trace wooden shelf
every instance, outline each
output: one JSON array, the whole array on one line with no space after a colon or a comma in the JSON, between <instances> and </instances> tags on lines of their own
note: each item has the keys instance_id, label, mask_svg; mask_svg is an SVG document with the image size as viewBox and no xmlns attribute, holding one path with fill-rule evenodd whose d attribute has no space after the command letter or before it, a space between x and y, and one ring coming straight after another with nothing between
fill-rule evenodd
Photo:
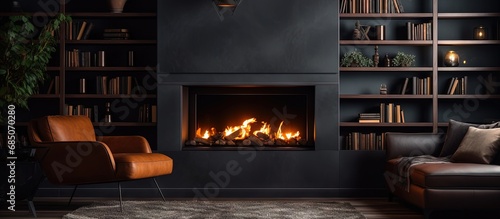
<instances>
[{"instance_id":1,"label":"wooden shelf","mask_svg":"<svg viewBox=\"0 0 500 219\"><path fill-rule=\"evenodd\" d=\"M33 95L29 98L36 99L45 99L58 98L61 96L58 94L37 94Z\"/></svg>"},{"instance_id":2,"label":"wooden shelf","mask_svg":"<svg viewBox=\"0 0 500 219\"><path fill-rule=\"evenodd\" d=\"M466 71L470 71L471 73L476 72L481 72L496 71L500 71L500 67L438 67L438 71L455 71L459 72Z\"/></svg>"},{"instance_id":3,"label":"wooden shelf","mask_svg":"<svg viewBox=\"0 0 500 219\"><path fill-rule=\"evenodd\" d=\"M375 94L341 94L339 99L432 99L432 95L420 95L404 94L406 95L394 94L383 95Z\"/></svg>"},{"instance_id":4,"label":"wooden shelf","mask_svg":"<svg viewBox=\"0 0 500 219\"><path fill-rule=\"evenodd\" d=\"M438 18L447 18L451 19L462 18L481 18L496 17L500 17L500 13L438 13Z\"/></svg>"},{"instance_id":5,"label":"wooden shelf","mask_svg":"<svg viewBox=\"0 0 500 219\"><path fill-rule=\"evenodd\" d=\"M69 71L145 71L143 72L152 70L155 71L156 71L156 67L149 67L145 66L147 67L66 67L66 70Z\"/></svg>"},{"instance_id":6,"label":"wooden shelf","mask_svg":"<svg viewBox=\"0 0 500 219\"><path fill-rule=\"evenodd\" d=\"M359 72L405 72L410 71L414 72L431 71L433 70L432 67L340 67L340 71Z\"/></svg>"},{"instance_id":7,"label":"wooden shelf","mask_svg":"<svg viewBox=\"0 0 500 219\"><path fill-rule=\"evenodd\" d=\"M68 44L85 44L89 45L93 44L100 45L123 45L142 44L147 44L156 45L157 41L158 40L66 40L67 45Z\"/></svg>"},{"instance_id":8,"label":"wooden shelf","mask_svg":"<svg viewBox=\"0 0 500 219\"><path fill-rule=\"evenodd\" d=\"M339 16L341 18L363 19L371 19L388 18L398 19L419 18L431 18L433 17L433 13L340 13Z\"/></svg>"},{"instance_id":9,"label":"wooden shelf","mask_svg":"<svg viewBox=\"0 0 500 219\"><path fill-rule=\"evenodd\" d=\"M473 94L463 95L457 95L459 94L452 95L440 94L439 96L438 94L438 99L500 99L500 95L491 95L483 94L477 95Z\"/></svg>"},{"instance_id":10,"label":"wooden shelf","mask_svg":"<svg viewBox=\"0 0 500 219\"><path fill-rule=\"evenodd\" d=\"M496 45L500 44L500 40L438 40L438 44L441 45L448 45L452 46L459 45Z\"/></svg>"},{"instance_id":11,"label":"wooden shelf","mask_svg":"<svg viewBox=\"0 0 500 219\"><path fill-rule=\"evenodd\" d=\"M424 46L428 46L432 45L433 41L431 40L340 40L340 45L407 45Z\"/></svg>"},{"instance_id":12,"label":"wooden shelf","mask_svg":"<svg viewBox=\"0 0 500 219\"><path fill-rule=\"evenodd\" d=\"M110 94L106 95L102 94L69 94L65 95L66 98L83 99L106 99L125 98L156 98L156 95L152 94L145 95L136 95L116 94Z\"/></svg>"},{"instance_id":13,"label":"wooden shelf","mask_svg":"<svg viewBox=\"0 0 500 219\"><path fill-rule=\"evenodd\" d=\"M132 126L149 127L153 127L157 125L157 123L151 123L133 122L113 122L109 123L99 122L92 122L93 126L117 126L121 127Z\"/></svg>"},{"instance_id":14,"label":"wooden shelf","mask_svg":"<svg viewBox=\"0 0 500 219\"><path fill-rule=\"evenodd\" d=\"M432 123L431 122L411 123L368 123L350 122L341 122L338 124L342 127L432 127Z\"/></svg>"},{"instance_id":15,"label":"wooden shelf","mask_svg":"<svg viewBox=\"0 0 500 219\"><path fill-rule=\"evenodd\" d=\"M121 13L101 12L70 12L66 14L69 15L74 18L142 18L140 17L149 18L156 18L157 14L155 13Z\"/></svg>"}]
</instances>

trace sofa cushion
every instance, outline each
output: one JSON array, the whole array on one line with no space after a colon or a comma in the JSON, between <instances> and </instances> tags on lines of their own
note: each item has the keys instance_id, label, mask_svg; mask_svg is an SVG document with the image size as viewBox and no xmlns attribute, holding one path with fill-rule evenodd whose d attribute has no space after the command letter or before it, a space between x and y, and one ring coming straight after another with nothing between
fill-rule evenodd
<instances>
[{"instance_id":1,"label":"sofa cushion","mask_svg":"<svg viewBox=\"0 0 500 219\"><path fill-rule=\"evenodd\" d=\"M424 164L413 166L410 172L410 183L426 188L461 188L472 189L476 188L483 189L489 188L500 189L500 166L496 165L465 163L447 163L445 164Z\"/></svg>"},{"instance_id":2,"label":"sofa cushion","mask_svg":"<svg viewBox=\"0 0 500 219\"><path fill-rule=\"evenodd\" d=\"M498 122L490 124L478 124L466 123L453 120L450 119L444 144L442 148L441 152L439 156L442 157L453 155L459 146L463 138L467 132L469 127L475 127L485 129L496 128L500 127L500 123Z\"/></svg>"},{"instance_id":3,"label":"sofa cushion","mask_svg":"<svg viewBox=\"0 0 500 219\"><path fill-rule=\"evenodd\" d=\"M472 163L489 164L495 158L497 153L500 148L500 128L488 129L480 129L473 127L469 127L469 129L459 146L455 153L452 155L451 160L453 162L468 163Z\"/></svg>"}]
</instances>

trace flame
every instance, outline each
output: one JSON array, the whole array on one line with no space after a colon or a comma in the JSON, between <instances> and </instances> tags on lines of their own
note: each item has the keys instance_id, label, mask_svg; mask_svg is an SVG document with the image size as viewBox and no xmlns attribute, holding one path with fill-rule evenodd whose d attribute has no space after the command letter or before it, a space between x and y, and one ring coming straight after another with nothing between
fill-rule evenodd
<instances>
[{"instance_id":1,"label":"flame","mask_svg":"<svg viewBox=\"0 0 500 219\"><path fill-rule=\"evenodd\" d=\"M253 134L256 135L260 132L261 133L269 135L271 133L270 129L271 131L270 125L265 122L262 122L263 124L261 128L259 129L261 130L256 131L255 130Z\"/></svg>"},{"instance_id":2,"label":"flame","mask_svg":"<svg viewBox=\"0 0 500 219\"><path fill-rule=\"evenodd\" d=\"M300 132L298 131L294 134L290 133L287 133L283 134L281 129L283 122L283 120L280 124L280 125L276 134L276 137L280 139L287 140L289 140L293 138L298 138L300 136Z\"/></svg>"},{"instance_id":3,"label":"flame","mask_svg":"<svg viewBox=\"0 0 500 219\"><path fill-rule=\"evenodd\" d=\"M207 129L203 135L201 135L201 128L198 128L196 132L196 137L199 137L204 139L208 139L210 136L209 132Z\"/></svg>"},{"instance_id":4,"label":"flame","mask_svg":"<svg viewBox=\"0 0 500 219\"><path fill-rule=\"evenodd\" d=\"M226 127L225 132L224 130L224 135L227 136L231 134L236 131L240 130L241 128L241 134L234 139L240 140L245 138L248 137L251 129L251 125L249 124L256 122L256 118L251 118L246 120L245 120L241 126Z\"/></svg>"}]
</instances>

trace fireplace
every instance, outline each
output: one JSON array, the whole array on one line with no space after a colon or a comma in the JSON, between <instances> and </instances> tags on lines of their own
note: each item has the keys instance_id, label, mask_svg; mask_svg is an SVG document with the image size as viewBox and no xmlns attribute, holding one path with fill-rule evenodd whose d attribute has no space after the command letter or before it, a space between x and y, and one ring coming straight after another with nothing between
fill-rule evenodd
<instances>
[{"instance_id":1,"label":"fireplace","mask_svg":"<svg viewBox=\"0 0 500 219\"><path fill-rule=\"evenodd\" d=\"M241 147L263 147L268 150L281 149L314 149L314 86L254 86L250 87L234 86L187 86L188 98L188 137L184 145L184 150L205 149L220 149L229 150Z\"/></svg>"}]
</instances>

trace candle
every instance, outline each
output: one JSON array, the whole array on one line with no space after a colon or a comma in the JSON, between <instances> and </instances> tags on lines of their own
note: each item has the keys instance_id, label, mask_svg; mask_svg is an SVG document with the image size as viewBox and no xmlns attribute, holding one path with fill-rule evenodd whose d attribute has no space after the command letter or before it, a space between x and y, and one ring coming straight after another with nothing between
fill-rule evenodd
<instances>
[{"instance_id":1,"label":"candle","mask_svg":"<svg viewBox=\"0 0 500 219\"><path fill-rule=\"evenodd\" d=\"M486 33L486 28L483 27L483 26L479 26L475 28L474 29L474 36L473 34L474 39L481 40L485 39L487 38Z\"/></svg>"}]
</instances>

